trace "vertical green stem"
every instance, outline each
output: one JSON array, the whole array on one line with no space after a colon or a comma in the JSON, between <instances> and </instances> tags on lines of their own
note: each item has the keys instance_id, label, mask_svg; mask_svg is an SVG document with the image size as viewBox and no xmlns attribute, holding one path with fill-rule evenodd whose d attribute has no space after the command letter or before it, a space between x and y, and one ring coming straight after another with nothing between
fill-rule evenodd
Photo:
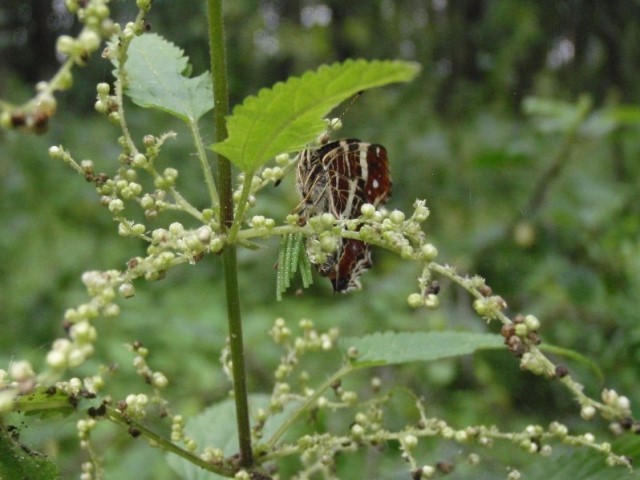
<instances>
[{"instance_id":1,"label":"vertical green stem","mask_svg":"<svg viewBox=\"0 0 640 480\"><path fill-rule=\"evenodd\" d=\"M241 316L238 283L236 245L228 242L223 251L223 259L232 368L234 380L234 393L240 453L240 462L243 467L252 467L253 461L244 357ZM211 59L211 68L213 80L215 128L217 141L222 141L227 137L226 120L229 108L228 97L225 43L222 10L222 0L207 0ZM221 227L228 230L233 222L233 199L231 166L229 160L218 154L218 184L220 199L220 209Z\"/></svg>"}]
</instances>

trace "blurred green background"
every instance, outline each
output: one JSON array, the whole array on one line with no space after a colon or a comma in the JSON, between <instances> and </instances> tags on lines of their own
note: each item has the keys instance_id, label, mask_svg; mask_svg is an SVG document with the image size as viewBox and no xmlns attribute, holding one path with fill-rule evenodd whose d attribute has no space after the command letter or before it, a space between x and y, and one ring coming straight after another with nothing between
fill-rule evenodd
<instances>
[{"instance_id":1,"label":"blurred green background","mask_svg":"<svg viewBox=\"0 0 640 480\"><path fill-rule=\"evenodd\" d=\"M382 144L389 150L394 186L389 207L410 212L415 198L425 198L433 214L425 224L426 233L440 251L439 261L456 266L461 273L478 274L509 303L509 314L532 313L542 319L542 341L576 350L595 361L605 374L605 384L637 402L640 349L640 203L638 199L640 172L640 41L640 2L482 0L262 1L236 0L225 3L232 105L262 88L320 65L348 58L399 58L418 61L424 69L415 82L367 92L345 113L342 135ZM49 145L65 145L77 159L92 158L100 171L113 172L118 162L117 129L93 111L96 83L111 80L111 66L97 55L86 68L76 71L74 89L59 96L59 110L48 132L38 137L0 131L0 366L24 357L40 366L52 339L62 335L63 310L86 300L80 277L85 270L123 268L129 258L144 253L144 244L117 236L115 224L100 204L92 186L46 155ZM113 397L146 388L135 378L124 343L140 340L151 349L151 367L163 370L175 387L168 394L176 410L192 414L224 396L229 386L218 367L218 356L226 336L220 258L209 258L195 265L173 269L161 283L136 283L137 295L124 303L121 317L97 323L103 341L94 359L74 374L90 374L99 364L118 363L121 367L110 385ZM346 336L382 330L498 330L475 317L467 294L443 281L440 310L409 310L405 297L416 289L417 267L375 250L374 268L363 276L364 291L334 296L327 281L320 278L301 297L290 292L281 303L275 303L276 238L257 251L240 251L241 283L251 392L269 392L280 352L264 338L275 317L282 316L292 323L308 317L324 328L336 324ZM584 425L565 389L519 371L516 361L504 353L491 353L460 360L378 371L388 385L405 384L427 399L429 415L440 415L453 425L494 424L506 430L556 419L607 436L605 421ZM50 77L59 64L54 49L56 35L79 31L60 1L4 1L0 8L0 98L18 103L30 97L35 82ZM186 130L171 117L131 107L129 117L135 138L175 129L179 138L166 146L159 164L180 169L179 188L198 207L206 206L206 193ZM151 29L183 47L198 74L208 68L204 2L155 1L149 19ZM98 434L110 466L108 478L128 478L133 467L137 478L175 478L164 466L160 453L104 425ZM267 189L253 212L281 219L298 203L291 175L277 188ZM42 448L59 453L64 472L77 472L77 458L67 456L74 443L74 418L60 421L56 442ZM452 461L458 467L451 478L465 478L464 449L435 441L424 453L425 462ZM494 449L486 454L501 459L471 469L475 478L502 478L505 464L520 466L532 460ZM379 478L407 478L396 456L376 455ZM592 397L604 386L586 367L568 363ZM116 20L123 23L135 17L135 2L114 1L111 5ZM334 359L311 359L309 367L323 377ZM394 424L412 418L411 408L400 403ZM214 140L206 118L202 125L206 143ZM345 470L361 471L359 460L348 460ZM150 229L170 223L162 217Z\"/></svg>"}]
</instances>

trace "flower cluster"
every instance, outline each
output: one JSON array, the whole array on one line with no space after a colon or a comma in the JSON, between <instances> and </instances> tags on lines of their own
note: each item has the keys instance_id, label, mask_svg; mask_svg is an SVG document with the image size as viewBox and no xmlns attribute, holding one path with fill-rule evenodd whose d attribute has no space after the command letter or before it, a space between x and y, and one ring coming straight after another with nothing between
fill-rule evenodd
<instances>
[{"instance_id":1,"label":"flower cluster","mask_svg":"<svg viewBox=\"0 0 640 480\"><path fill-rule=\"evenodd\" d=\"M56 50L59 55L67 59L53 78L49 82L41 81L36 86L36 96L21 106L12 106L7 104L7 108L0 111L0 127L7 129L13 128L28 132L39 133L46 131L49 120L56 112L57 104L54 94L58 91L68 90L73 84L72 67L77 66L84 66L92 55L99 49L102 40L120 31L120 26L110 18L109 0L66 0L65 4L70 13L74 14L83 27L76 37L65 35L58 37L56 44Z\"/></svg>"}]
</instances>

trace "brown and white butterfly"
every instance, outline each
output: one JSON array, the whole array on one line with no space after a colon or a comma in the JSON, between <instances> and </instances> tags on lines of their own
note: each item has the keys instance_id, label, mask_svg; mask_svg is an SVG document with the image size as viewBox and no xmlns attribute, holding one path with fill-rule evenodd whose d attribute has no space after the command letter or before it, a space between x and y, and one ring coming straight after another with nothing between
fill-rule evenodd
<instances>
[{"instance_id":1,"label":"brown and white butterfly","mask_svg":"<svg viewBox=\"0 0 640 480\"><path fill-rule=\"evenodd\" d=\"M324 213L331 213L338 221L359 217L362 204L369 203L377 207L385 203L391 195L392 186L386 149L380 145L363 142L357 139L345 139L331 142L316 148L310 148L300 152L297 173L297 186L302 198L300 210L301 223L306 223L307 218ZM372 266L370 245L359 240L342 238L338 250L322 263L311 261L321 275L329 278L335 292L346 292L360 288L359 276Z\"/></svg>"}]
</instances>

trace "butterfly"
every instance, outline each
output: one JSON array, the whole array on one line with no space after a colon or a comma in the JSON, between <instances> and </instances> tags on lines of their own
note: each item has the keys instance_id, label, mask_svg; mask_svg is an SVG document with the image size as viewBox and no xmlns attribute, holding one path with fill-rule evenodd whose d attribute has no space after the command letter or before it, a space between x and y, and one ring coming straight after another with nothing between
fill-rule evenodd
<instances>
[{"instance_id":1,"label":"butterfly","mask_svg":"<svg viewBox=\"0 0 640 480\"><path fill-rule=\"evenodd\" d=\"M360 217L362 204L368 203L377 207L385 203L391 195L392 186L386 149L380 145L364 142L352 138L329 142L317 148L309 148L300 152L296 180L298 190L302 197L300 212L301 224L306 223L306 218L328 212L340 221ZM360 240L341 238L339 248L323 262L318 262L311 256L311 262L322 276L329 278L335 292L346 292L360 288L359 276L372 266L370 245Z\"/></svg>"}]
</instances>

